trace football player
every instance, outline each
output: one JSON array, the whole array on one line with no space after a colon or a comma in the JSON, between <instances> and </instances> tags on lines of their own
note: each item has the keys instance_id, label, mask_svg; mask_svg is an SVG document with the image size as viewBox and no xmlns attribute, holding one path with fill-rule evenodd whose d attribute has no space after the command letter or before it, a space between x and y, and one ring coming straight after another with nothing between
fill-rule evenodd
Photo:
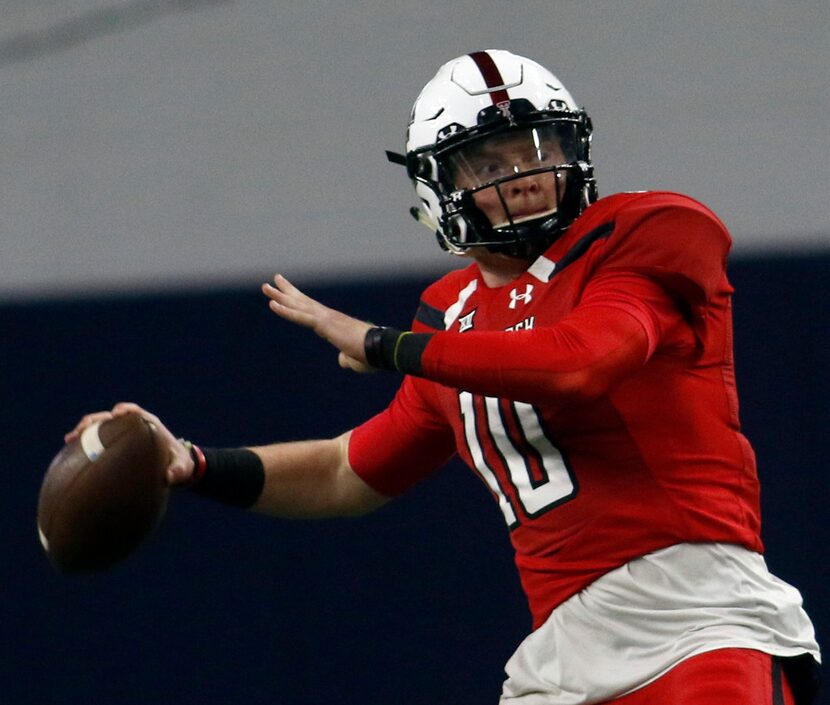
<instances>
[{"instance_id":1,"label":"football player","mask_svg":"<svg viewBox=\"0 0 830 705\"><path fill-rule=\"evenodd\" d=\"M469 261L426 289L409 331L374 326L327 307L304 294L280 274L262 288L274 313L319 334L338 349L341 365L361 372L377 368L404 373L399 391L385 410L339 438L238 449L211 449L180 442L152 415L131 403L83 418L68 440L90 423L113 414L140 412L160 426L172 450L168 480L230 504L283 516L325 516L366 513L402 493L457 453L488 486L506 520L535 628L509 660L501 703L515 705L588 703L745 705L807 704L814 695L819 649L797 590L769 573L763 557L754 451L740 430L732 354L731 293L724 266L731 242L726 228L709 209L687 196L666 192L622 193L598 199L591 156L592 123L557 77L532 60L493 49L456 58L442 66L413 105L405 155L389 155L406 167L420 201L413 214L434 231L442 248Z\"/></svg>"}]
</instances>

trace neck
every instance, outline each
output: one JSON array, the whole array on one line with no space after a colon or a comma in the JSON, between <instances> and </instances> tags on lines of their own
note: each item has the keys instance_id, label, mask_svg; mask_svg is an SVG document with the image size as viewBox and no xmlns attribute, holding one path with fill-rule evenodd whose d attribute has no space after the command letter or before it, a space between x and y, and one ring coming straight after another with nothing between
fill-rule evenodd
<instances>
[{"instance_id":1,"label":"neck","mask_svg":"<svg viewBox=\"0 0 830 705\"><path fill-rule=\"evenodd\" d=\"M469 253L477 263L485 284L492 289L507 285L526 272L534 260L514 257L499 253L494 253L482 248L474 248L478 251Z\"/></svg>"}]
</instances>

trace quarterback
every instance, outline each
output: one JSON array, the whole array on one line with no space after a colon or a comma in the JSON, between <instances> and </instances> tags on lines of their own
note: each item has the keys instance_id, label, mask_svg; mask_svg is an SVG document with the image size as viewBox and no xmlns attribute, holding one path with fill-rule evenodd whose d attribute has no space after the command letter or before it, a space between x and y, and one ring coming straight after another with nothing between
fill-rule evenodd
<instances>
[{"instance_id":1,"label":"quarterback","mask_svg":"<svg viewBox=\"0 0 830 705\"><path fill-rule=\"evenodd\" d=\"M687 196L668 192L631 192L598 198L591 155L592 122L555 75L533 61L505 51L487 50L462 56L444 64L415 101L408 128L406 155L388 154L406 168L420 202L412 214L434 232L441 246L467 263L425 289L409 331L376 326L327 307L304 294L280 274L262 288L273 312L291 322L309 328L337 348L341 366L360 372L379 368L403 374L398 392L385 410L339 438L236 449L205 448L178 440L152 414L128 402L83 418L68 438L108 415L139 412L160 426L170 445L169 482L237 506L291 518L365 513L398 496L458 454L487 485L504 518L535 627L507 663L502 705L582 704L806 705L815 697L820 652L798 591L767 571L760 536L759 490L753 449L740 430L732 353L731 292L725 265L731 242L727 229L708 208Z\"/></svg>"}]
</instances>

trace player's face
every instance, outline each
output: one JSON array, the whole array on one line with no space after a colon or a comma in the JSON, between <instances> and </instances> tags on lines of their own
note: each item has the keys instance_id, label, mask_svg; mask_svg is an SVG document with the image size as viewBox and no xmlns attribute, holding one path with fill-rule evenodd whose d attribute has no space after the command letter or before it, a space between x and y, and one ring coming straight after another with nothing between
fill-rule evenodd
<instances>
[{"instance_id":1,"label":"player's face","mask_svg":"<svg viewBox=\"0 0 830 705\"><path fill-rule=\"evenodd\" d=\"M511 220L515 224L555 213L565 191L565 172L545 171L525 176L516 176L526 171L566 164L568 161L553 131L544 127L533 127L479 140L461 148L449 158L450 169L456 188L477 189L473 195L476 204L488 218L493 228L508 225Z\"/></svg>"}]
</instances>

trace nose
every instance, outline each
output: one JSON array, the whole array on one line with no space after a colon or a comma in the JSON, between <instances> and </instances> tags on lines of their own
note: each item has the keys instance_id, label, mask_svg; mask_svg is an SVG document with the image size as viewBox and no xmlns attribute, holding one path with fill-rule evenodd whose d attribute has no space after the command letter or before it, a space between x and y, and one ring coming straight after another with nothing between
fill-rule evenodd
<instances>
[{"instance_id":1,"label":"nose","mask_svg":"<svg viewBox=\"0 0 830 705\"><path fill-rule=\"evenodd\" d=\"M542 192L541 174L534 174L536 175L527 176L510 181L507 185L507 192L510 197L517 197L525 195L535 195Z\"/></svg>"}]
</instances>

